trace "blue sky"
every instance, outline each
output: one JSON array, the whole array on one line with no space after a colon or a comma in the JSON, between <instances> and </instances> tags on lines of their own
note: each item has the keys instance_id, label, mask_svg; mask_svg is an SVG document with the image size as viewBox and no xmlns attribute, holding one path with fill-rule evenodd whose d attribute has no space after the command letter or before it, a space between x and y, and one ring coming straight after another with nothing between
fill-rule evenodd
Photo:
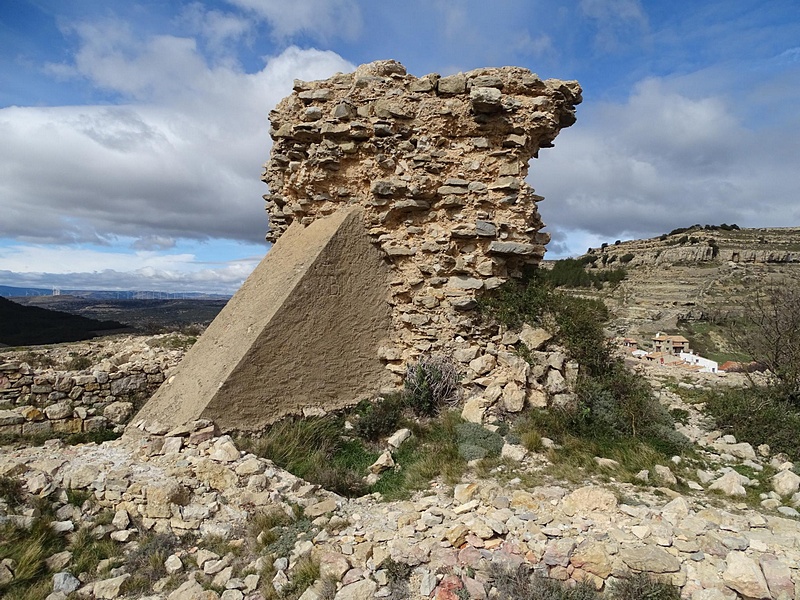
<instances>
[{"instance_id":1,"label":"blue sky","mask_svg":"<svg viewBox=\"0 0 800 600\"><path fill-rule=\"evenodd\" d=\"M544 150L531 166L529 181L546 199L539 208L553 238L547 257L578 254L605 241L650 236L695 223L735 223L747 227L800 225L800 4L795 0L646 1L634 0L406 0L233 0L210 2L144 0L4 0L0 12L0 284L175 291L234 291L266 252L261 165L269 158L268 111L291 90L292 79L319 79L373 60L395 58L417 77L434 71L444 75L485 66L521 65L545 77L580 80L585 93L576 124L560 134L553 149Z\"/></svg>"}]
</instances>

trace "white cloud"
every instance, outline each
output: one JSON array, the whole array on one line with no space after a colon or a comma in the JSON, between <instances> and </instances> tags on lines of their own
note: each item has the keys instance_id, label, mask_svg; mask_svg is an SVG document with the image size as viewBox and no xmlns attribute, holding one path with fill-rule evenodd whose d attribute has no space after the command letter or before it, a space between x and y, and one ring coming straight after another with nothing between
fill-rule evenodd
<instances>
[{"instance_id":1,"label":"white cloud","mask_svg":"<svg viewBox=\"0 0 800 600\"><path fill-rule=\"evenodd\" d=\"M595 41L596 47L605 52L614 52L631 42L630 38L647 31L648 25L647 16L639 0L581 0L579 6L580 13L594 23L596 28Z\"/></svg>"},{"instance_id":2,"label":"white cloud","mask_svg":"<svg viewBox=\"0 0 800 600\"><path fill-rule=\"evenodd\" d=\"M11 107L0 109L0 191L3 195L4 214L0 222L0 236L36 242L94 242L111 240L116 236L155 236L165 238L224 238L255 242L262 240L267 224L261 197L268 189L260 182L261 165L269 158L268 111L284 96L290 93L293 78L320 79L354 67L333 52L291 47L267 60L263 70L249 74L229 66L210 66L191 40L162 35L140 41L116 23L75 26L81 45L74 63L59 68L60 72L87 78L95 85L122 94L129 101L119 106Z\"/></svg>"},{"instance_id":3,"label":"white cloud","mask_svg":"<svg viewBox=\"0 0 800 600\"><path fill-rule=\"evenodd\" d=\"M251 42L254 31L254 22L240 15L218 10L209 10L199 2L187 5L179 15L178 20L188 25L191 31L205 41L209 49L219 58L228 58L235 50L235 44L242 41Z\"/></svg>"},{"instance_id":4,"label":"white cloud","mask_svg":"<svg viewBox=\"0 0 800 600\"><path fill-rule=\"evenodd\" d=\"M192 252L166 253L153 250L141 250L131 253L116 251L105 251L67 246L48 246L20 245L0 250L0 281L19 286L49 287L53 286L83 289L143 289L165 291L195 291L200 290L233 293L258 264L260 256L223 262L211 265L199 260Z\"/></svg>"},{"instance_id":5,"label":"white cloud","mask_svg":"<svg viewBox=\"0 0 800 600\"><path fill-rule=\"evenodd\" d=\"M606 104L579 110L578 123L560 134L553 150L543 151L531 167L530 183L548 199L539 208L550 230L570 238L569 246L572 252L585 252L587 234L603 241L657 235L683 225L733 223L751 227L796 225L800 219L800 209L793 200L800 185L800 173L789 164L800 152L800 137L797 125L780 130L748 128L735 114L731 102L721 95L692 97L676 91L682 82L652 79L641 82L626 103Z\"/></svg>"},{"instance_id":6,"label":"white cloud","mask_svg":"<svg viewBox=\"0 0 800 600\"><path fill-rule=\"evenodd\" d=\"M362 15L356 0L292 0L290 4L283 0L228 0L229 3L250 11L268 22L272 26L274 36L279 39L287 39L297 34L304 34L318 40L325 40L337 37L352 40L360 33L362 26Z\"/></svg>"}]
</instances>

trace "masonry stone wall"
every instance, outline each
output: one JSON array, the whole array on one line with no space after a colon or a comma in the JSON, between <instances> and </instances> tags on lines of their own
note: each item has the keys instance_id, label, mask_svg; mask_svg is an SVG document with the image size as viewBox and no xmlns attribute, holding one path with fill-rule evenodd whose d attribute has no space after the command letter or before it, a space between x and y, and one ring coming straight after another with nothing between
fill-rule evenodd
<instances>
[{"instance_id":1,"label":"masonry stone wall","mask_svg":"<svg viewBox=\"0 0 800 600\"><path fill-rule=\"evenodd\" d=\"M550 148L560 130L575 123L575 107L582 99L577 81L542 80L527 69L512 67L480 69L444 77L434 74L414 78L396 61L378 61L320 82L295 81L294 92L271 111L273 150L262 177L271 192L265 196L271 224L267 239L276 242L292 222L307 225L348 205L361 205L370 242L380 249L390 271L391 333L378 355L399 384L408 363L430 353L454 356L463 363L466 385L476 382L484 388L513 386L507 394L524 397L531 387L543 388L552 369L564 375L563 358L543 358L543 373L531 379L513 349L519 337L509 337L477 319L476 298L541 261L549 238L536 206L542 199L527 182L528 162L543 148Z\"/></svg>"},{"instance_id":2,"label":"masonry stone wall","mask_svg":"<svg viewBox=\"0 0 800 600\"><path fill-rule=\"evenodd\" d=\"M81 371L74 371L51 368L34 368L16 355L0 357L0 435L33 435L51 433L72 433L87 432L124 425L138 408L152 395L183 356L183 351L160 348L150 349L141 341L137 344L146 348L148 356L138 356L129 361L99 360L94 367ZM129 357L134 343L129 341L128 352L123 355Z\"/></svg>"}]
</instances>

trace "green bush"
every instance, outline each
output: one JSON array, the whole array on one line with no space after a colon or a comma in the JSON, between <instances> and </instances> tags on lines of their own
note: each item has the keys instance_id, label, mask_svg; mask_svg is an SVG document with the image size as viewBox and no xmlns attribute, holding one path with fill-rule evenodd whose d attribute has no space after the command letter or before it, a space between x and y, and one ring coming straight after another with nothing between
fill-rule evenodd
<instances>
[{"instance_id":1,"label":"green bush","mask_svg":"<svg viewBox=\"0 0 800 600\"><path fill-rule=\"evenodd\" d=\"M380 398L372 402L365 402L359 405L359 418L354 424L356 434L367 441L374 442L393 433L400 427L405 399L403 395L399 394Z\"/></svg>"},{"instance_id":2,"label":"green bush","mask_svg":"<svg viewBox=\"0 0 800 600\"><path fill-rule=\"evenodd\" d=\"M165 561L175 551L179 544L179 540L174 535L163 533L147 533L140 539L137 547L126 558L126 563L132 573L132 577L124 583L123 588L126 593L131 594L152 589L153 584L166 575Z\"/></svg>"},{"instance_id":3,"label":"green bush","mask_svg":"<svg viewBox=\"0 0 800 600\"><path fill-rule=\"evenodd\" d=\"M626 253L619 258L620 262L624 264L631 262L635 256L633 253Z\"/></svg>"},{"instance_id":4,"label":"green bush","mask_svg":"<svg viewBox=\"0 0 800 600\"><path fill-rule=\"evenodd\" d=\"M630 372L613 353L602 326L608 317L608 312L603 302L570 296L557 291L536 272L524 283L509 282L481 301L480 307L484 314L512 328L518 328L525 322L546 328L553 333L557 342L565 346L571 358L577 361L580 369L576 392L579 398L579 410L567 421L573 433L585 436L612 438L629 436L651 442L663 450L679 451L688 446L688 439L674 431L674 421L654 396L647 381Z\"/></svg>"},{"instance_id":5,"label":"green bush","mask_svg":"<svg viewBox=\"0 0 800 600\"><path fill-rule=\"evenodd\" d=\"M619 269L600 271L587 271L584 266L588 264L594 265L599 256L590 256L586 255L577 259L569 258L556 261L551 269L542 269L538 271L537 277L555 287L583 288L592 286L601 287L604 282L609 282L613 287L625 278L627 274L624 269ZM615 256L602 255L602 265L610 264L616 260Z\"/></svg>"},{"instance_id":6,"label":"green bush","mask_svg":"<svg viewBox=\"0 0 800 600\"><path fill-rule=\"evenodd\" d=\"M0 476L0 499L4 500L10 507L14 508L22 504L24 499L24 494L22 481L13 477L7 476Z\"/></svg>"},{"instance_id":7,"label":"green bush","mask_svg":"<svg viewBox=\"0 0 800 600\"><path fill-rule=\"evenodd\" d=\"M531 573L530 569L523 565L514 570L507 570L492 563L491 573L499 598L518 600L600 600L601 596L590 584L580 583L574 587L568 587L563 583L557 580L549 578L538 573Z\"/></svg>"},{"instance_id":8,"label":"green bush","mask_svg":"<svg viewBox=\"0 0 800 600\"><path fill-rule=\"evenodd\" d=\"M748 387L743 389L723 388L697 394L689 391L681 390L686 399L706 402L705 412L713 417L718 428L734 435L739 441L747 441L754 445L768 444L774 452L784 452L794 460L800 460L800 407L790 401L774 388Z\"/></svg>"},{"instance_id":9,"label":"green bush","mask_svg":"<svg viewBox=\"0 0 800 600\"><path fill-rule=\"evenodd\" d=\"M465 422L456 426L457 441L459 445L459 455L467 461L483 458L493 458L500 455L504 442L503 438L497 433L489 430L479 424L469 422Z\"/></svg>"},{"instance_id":10,"label":"green bush","mask_svg":"<svg viewBox=\"0 0 800 600\"><path fill-rule=\"evenodd\" d=\"M494 564L491 568L491 576L498 591L498 597L512 600L599 600L604 597L610 600L680 600L680 590L675 586L657 581L644 574L632 574L626 578L618 580L610 586L607 595L601 595L591 584L583 582L571 587L560 581L549 578L539 573L532 573L530 568L523 565L514 570L505 569Z\"/></svg>"}]
</instances>

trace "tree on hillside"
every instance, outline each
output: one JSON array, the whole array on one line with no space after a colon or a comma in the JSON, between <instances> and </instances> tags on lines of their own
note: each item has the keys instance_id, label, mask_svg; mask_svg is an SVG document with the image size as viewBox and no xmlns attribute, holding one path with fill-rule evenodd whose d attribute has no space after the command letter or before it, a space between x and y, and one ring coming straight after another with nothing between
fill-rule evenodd
<instances>
[{"instance_id":1,"label":"tree on hillside","mask_svg":"<svg viewBox=\"0 0 800 600\"><path fill-rule=\"evenodd\" d=\"M753 360L765 366L775 377L780 390L795 404L800 404L800 288L788 281L781 285L774 285L760 289L743 302L741 315L732 326L731 337L743 351L750 355Z\"/></svg>"}]
</instances>

